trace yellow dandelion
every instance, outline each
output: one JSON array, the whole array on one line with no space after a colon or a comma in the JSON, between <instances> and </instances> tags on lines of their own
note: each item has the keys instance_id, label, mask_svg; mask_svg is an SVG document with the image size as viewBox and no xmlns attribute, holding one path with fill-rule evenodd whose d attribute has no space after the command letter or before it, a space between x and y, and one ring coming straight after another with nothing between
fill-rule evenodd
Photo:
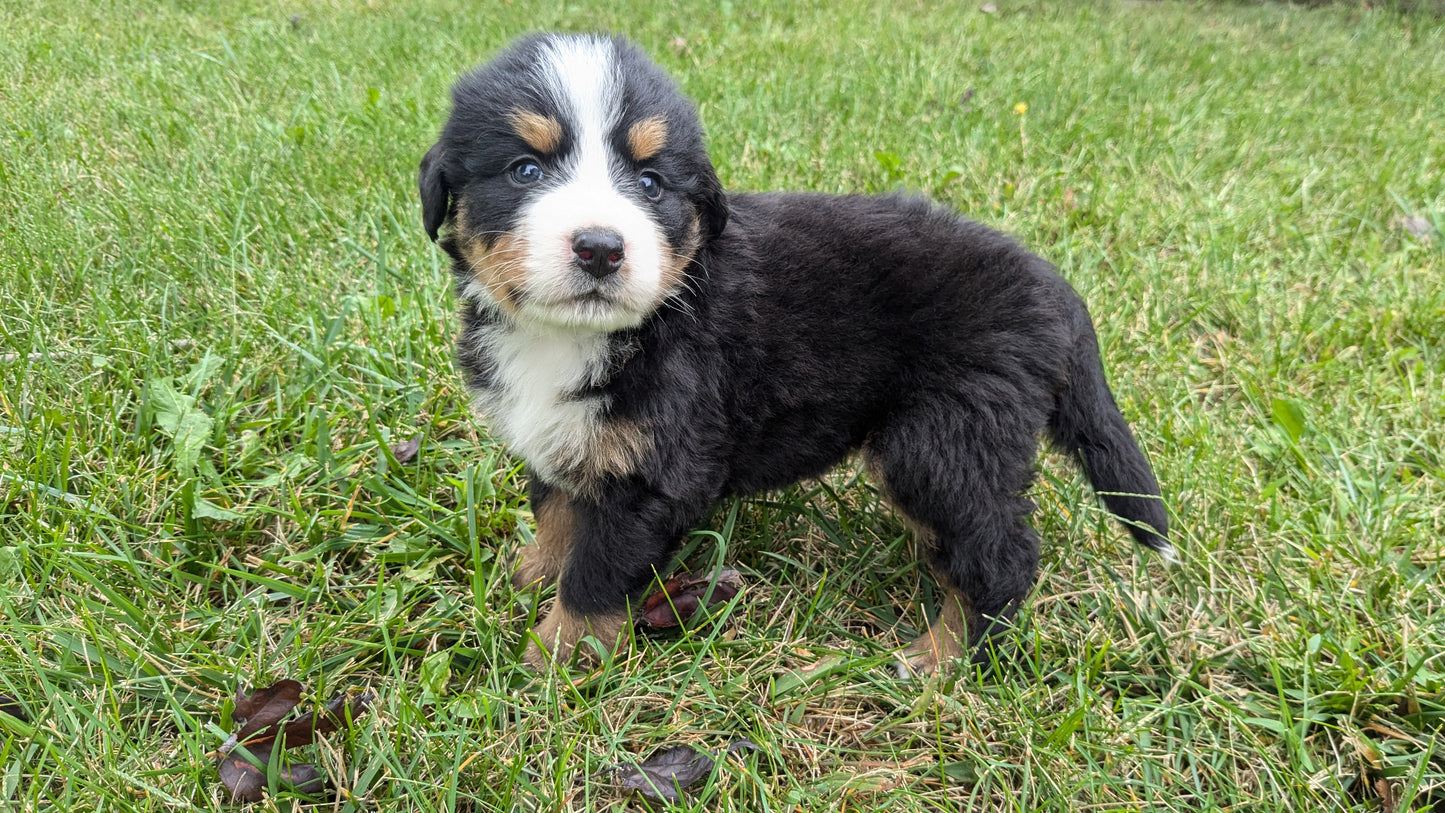
<instances>
[{"instance_id":1,"label":"yellow dandelion","mask_svg":"<svg viewBox=\"0 0 1445 813\"><path fill-rule=\"evenodd\" d=\"M1013 109L1016 114L1022 116L1027 112L1028 106L1026 102L1020 102L1015 105Z\"/></svg>"}]
</instances>

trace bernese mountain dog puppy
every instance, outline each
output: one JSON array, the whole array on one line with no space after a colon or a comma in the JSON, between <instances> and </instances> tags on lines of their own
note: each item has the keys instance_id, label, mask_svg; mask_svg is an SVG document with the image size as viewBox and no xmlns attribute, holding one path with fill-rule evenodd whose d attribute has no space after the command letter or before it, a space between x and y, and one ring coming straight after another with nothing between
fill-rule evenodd
<instances>
[{"instance_id":1,"label":"bernese mountain dog puppy","mask_svg":"<svg viewBox=\"0 0 1445 813\"><path fill-rule=\"evenodd\" d=\"M556 604L536 627L524 659L533 668L568 660L587 635L611 647L624 639L630 610L692 529L721 498L776 489L819 475L860 450L872 480L919 533L945 600L931 629L901 653L908 667L925 673L954 658L976 654L1032 586L1038 562L1038 538L1027 522L1038 442L1044 436L1076 456L1102 501L1142 545L1173 558L1156 478L1110 394L1086 306L1052 266L1003 235L915 197L726 193L715 176L695 109L663 71L627 40L601 36L535 35L522 39L454 85L450 118L419 167L425 231L451 256L461 319L456 355L478 414L526 465L537 536L520 553L515 585L557 583Z\"/></svg>"}]
</instances>

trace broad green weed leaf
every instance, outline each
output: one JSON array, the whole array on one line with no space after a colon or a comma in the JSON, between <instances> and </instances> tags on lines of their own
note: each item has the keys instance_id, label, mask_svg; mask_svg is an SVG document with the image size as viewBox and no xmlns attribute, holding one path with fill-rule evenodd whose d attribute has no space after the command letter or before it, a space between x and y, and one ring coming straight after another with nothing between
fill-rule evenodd
<instances>
[{"instance_id":1,"label":"broad green weed leaf","mask_svg":"<svg viewBox=\"0 0 1445 813\"><path fill-rule=\"evenodd\" d=\"M1304 434L1306 426L1304 412L1297 403L1283 398L1273 398L1271 407L1273 419L1275 423L1285 430L1292 441L1298 442Z\"/></svg>"},{"instance_id":2,"label":"broad green weed leaf","mask_svg":"<svg viewBox=\"0 0 1445 813\"><path fill-rule=\"evenodd\" d=\"M183 384L190 391L195 392L222 366L223 359L208 352L200 360L194 363L183 378Z\"/></svg>"},{"instance_id":3,"label":"broad green weed leaf","mask_svg":"<svg viewBox=\"0 0 1445 813\"><path fill-rule=\"evenodd\" d=\"M450 664L451 660L451 652L447 650L438 650L425 657L421 663L419 679L425 699L433 701L445 695L451 676Z\"/></svg>"},{"instance_id":4,"label":"broad green weed leaf","mask_svg":"<svg viewBox=\"0 0 1445 813\"><path fill-rule=\"evenodd\" d=\"M193 476L198 466L201 452L213 426L213 422L211 418L199 410L192 408L183 414L173 435L175 450L174 464L177 474L183 478Z\"/></svg>"},{"instance_id":5,"label":"broad green weed leaf","mask_svg":"<svg viewBox=\"0 0 1445 813\"><path fill-rule=\"evenodd\" d=\"M21 562L18 554L19 548L12 546L0 546L0 584L8 584L18 580L21 572Z\"/></svg>"},{"instance_id":6,"label":"broad green weed leaf","mask_svg":"<svg viewBox=\"0 0 1445 813\"><path fill-rule=\"evenodd\" d=\"M156 423L168 434L174 436L184 415L194 408L195 399L190 396L177 392L168 378L151 379L148 383L150 405L154 412Z\"/></svg>"},{"instance_id":7,"label":"broad green weed leaf","mask_svg":"<svg viewBox=\"0 0 1445 813\"><path fill-rule=\"evenodd\" d=\"M195 497L191 511L194 517L211 519L221 521L236 521L244 518L244 514L223 508L200 497Z\"/></svg>"},{"instance_id":8,"label":"broad green weed leaf","mask_svg":"<svg viewBox=\"0 0 1445 813\"><path fill-rule=\"evenodd\" d=\"M170 378L159 378L148 381L149 399L157 425L172 439L174 447L174 467L179 477L186 478L194 475L200 461L200 455L214 425L212 418L195 406L196 399L190 395L176 391Z\"/></svg>"}]
</instances>

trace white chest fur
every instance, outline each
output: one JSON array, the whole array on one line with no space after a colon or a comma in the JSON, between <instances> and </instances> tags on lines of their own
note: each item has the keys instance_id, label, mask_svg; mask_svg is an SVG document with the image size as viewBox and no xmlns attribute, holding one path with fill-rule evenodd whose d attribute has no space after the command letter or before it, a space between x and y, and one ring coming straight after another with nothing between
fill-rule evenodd
<instances>
[{"instance_id":1,"label":"white chest fur","mask_svg":"<svg viewBox=\"0 0 1445 813\"><path fill-rule=\"evenodd\" d=\"M499 325L479 334L476 348L495 363L491 386L475 394L473 407L488 420L491 430L544 479L563 484L590 454L592 442L599 435L601 414L607 405L603 396L577 397L578 390L594 383L606 372L608 349L606 336Z\"/></svg>"}]
</instances>

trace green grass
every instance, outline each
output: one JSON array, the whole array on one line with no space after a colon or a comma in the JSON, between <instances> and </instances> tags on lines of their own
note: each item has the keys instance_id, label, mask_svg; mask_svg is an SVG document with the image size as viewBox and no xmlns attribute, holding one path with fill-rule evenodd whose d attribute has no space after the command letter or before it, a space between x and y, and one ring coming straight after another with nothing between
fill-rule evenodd
<instances>
[{"instance_id":1,"label":"green grass","mask_svg":"<svg viewBox=\"0 0 1445 813\"><path fill-rule=\"evenodd\" d=\"M728 760L691 799L695 810L1201 810L1442 810L1445 797L1445 257L1445 21L1342 6L1002 2L989 14L976 4L680 3L623 11L516 0L498 5L429 2L59 3L0 3L0 691L21 701L29 722L0 714L0 809L226 809L208 754L222 743L236 686L296 677L321 699L347 687L371 687L379 700L350 734L310 751L352 795L331 810L582 809L626 806L606 768L675 742L715 748L745 736L762 748ZM689 566L736 565L750 585L723 623L680 638L647 637L598 675L536 678L518 664L535 597L511 592L503 562L531 534L519 467L469 416L449 348L454 309L442 260L420 229L413 173L444 118L449 82L514 35L533 28L616 29L639 39L698 100L721 176L732 188L852 192L915 188L1016 235L1056 262L1092 305L1116 392L1163 481L1183 564L1171 569L1132 549L1068 464L1046 456L1036 497L1045 551L1039 586L1008 645L1017 657L987 672L909 684L893 678L887 659L924 624L931 589L915 565L907 532L854 468L786 492L722 506L684 552ZM423 452L403 466L388 447L418 434ZM1401 228L1420 217L1434 240ZM295 809L284 789L266 807Z\"/></svg>"}]
</instances>

